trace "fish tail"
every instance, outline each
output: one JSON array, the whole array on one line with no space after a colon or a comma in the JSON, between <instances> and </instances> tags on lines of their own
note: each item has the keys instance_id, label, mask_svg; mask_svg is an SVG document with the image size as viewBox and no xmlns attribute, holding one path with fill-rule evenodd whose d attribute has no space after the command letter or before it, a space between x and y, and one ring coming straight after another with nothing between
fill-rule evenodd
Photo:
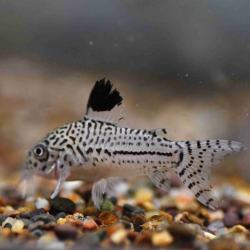
<instances>
[{"instance_id":1,"label":"fish tail","mask_svg":"<svg viewBox=\"0 0 250 250\"><path fill-rule=\"evenodd\" d=\"M175 171L185 185L190 189L197 199L203 204L213 209L217 207L214 196L212 191L212 187L209 183L211 172L210 168L214 165L217 164L224 158L232 153L247 150L241 143L233 141L221 140L206 140L202 141L183 141L178 143L182 148L182 158L178 165L174 169Z\"/></svg>"}]
</instances>

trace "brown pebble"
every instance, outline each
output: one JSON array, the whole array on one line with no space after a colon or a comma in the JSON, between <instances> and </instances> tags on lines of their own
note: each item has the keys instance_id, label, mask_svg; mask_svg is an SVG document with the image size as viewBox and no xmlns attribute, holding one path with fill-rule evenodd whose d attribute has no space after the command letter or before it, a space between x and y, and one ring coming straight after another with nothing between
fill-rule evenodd
<instances>
[{"instance_id":1,"label":"brown pebble","mask_svg":"<svg viewBox=\"0 0 250 250\"><path fill-rule=\"evenodd\" d=\"M167 227L169 224L168 220L164 217L166 216L160 215L155 215L151 217L147 222L142 225L142 228L145 230L150 230L157 231L162 230L162 229Z\"/></svg>"},{"instance_id":2,"label":"brown pebble","mask_svg":"<svg viewBox=\"0 0 250 250\"><path fill-rule=\"evenodd\" d=\"M105 211L101 213L98 219L102 222L103 225L110 225L115 223L119 221L119 218L114 214L109 212L109 211Z\"/></svg>"},{"instance_id":3,"label":"brown pebble","mask_svg":"<svg viewBox=\"0 0 250 250\"><path fill-rule=\"evenodd\" d=\"M88 207L84 209L83 213L85 217L90 216L98 217L99 215L99 210L94 207Z\"/></svg>"},{"instance_id":4,"label":"brown pebble","mask_svg":"<svg viewBox=\"0 0 250 250\"><path fill-rule=\"evenodd\" d=\"M168 228L169 233L170 232L172 236L177 237L179 237L184 240L193 240L195 237L193 233L186 227L186 225L180 222L175 222L171 224L170 225Z\"/></svg>"},{"instance_id":5,"label":"brown pebble","mask_svg":"<svg viewBox=\"0 0 250 250\"><path fill-rule=\"evenodd\" d=\"M11 211L5 210L3 213L3 215L14 218L19 214L20 214L20 212L16 210Z\"/></svg>"},{"instance_id":6,"label":"brown pebble","mask_svg":"<svg viewBox=\"0 0 250 250\"><path fill-rule=\"evenodd\" d=\"M146 221L146 219L143 215L135 213L130 219L130 223L131 222L134 224L141 225L145 223Z\"/></svg>"},{"instance_id":7,"label":"brown pebble","mask_svg":"<svg viewBox=\"0 0 250 250\"><path fill-rule=\"evenodd\" d=\"M163 215L168 221L170 223L174 222L173 221L173 216L167 213L161 211L160 210L159 215Z\"/></svg>"},{"instance_id":8,"label":"brown pebble","mask_svg":"<svg viewBox=\"0 0 250 250\"><path fill-rule=\"evenodd\" d=\"M233 226L230 230L229 228L229 232L234 233L248 233L248 231L244 226L240 225L237 225Z\"/></svg>"},{"instance_id":9,"label":"brown pebble","mask_svg":"<svg viewBox=\"0 0 250 250\"><path fill-rule=\"evenodd\" d=\"M165 216L161 215L154 215L148 220L151 221L156 221L160 222L165 221L167 220Z\"/></svg>"},{"instance_id":10,"label":"brown pebble","mask_svg":"<svg viewBox=\"0 0 250 250\"><path fill-rule=\"evenodd\" d=\"M81 220L75 219L67 219L67 221L66 219L67 223L71 224L72 226L79 227L83 227L83 222Z\"/></svg>"},{"instance_id":11,"label":"brown pebble","mask_svg":"<svg viewBox=\"0 0 250 250\"><path fill-rule=\"evenodd\" d=\"M65 240L67 239L76 240L77 236L77 229L72 226L68 224L64 224L66 225L57 225L54 230L55 232L55 233L60 240Z\"/></svg>"},{"instance_id":12,"label":"brown pebble","mask_svg":"<svg viewBox=\"0 0 250 250\"><path fill-rule=\"evenodd\" d=\"M152 233L153 232L149 231L142 230L138 235L135 240L135 245L138 246L142 246L151 247L152 245Z\"/></svg>"},{"instance_id":13,"label":"brown pebble","mask_svg":"<svg viewBox=\"0 0 250 250\"><path fill-rule=\"evenodd\" d=\"M117 224L113 224L107 227L106 230L106 235L109 237L115 232L120 229L123 229L124 227L122 223L115 223Z\"/></svg>"},{"instance_id":14,"label":"brown pebble","mask_svg":"<svg viewBox=\"0 0 250 250\"><path fill-rule=\"evenodd\" d=\"M44 225L43 229L48 230L53 230L57 224L57 223L53 221L51 222L50 222Z\"/></svg>"},{"instance_id":15,"label":"brown pebble","mask_svg":"<svg viewBox=\"0 0 250 250\"><path fill-rule=\"evenodd\" d=\"M196 216L188 212L184 212L179 214L178 214L175 219L177 221L183 221L185 223L192 223L197 224L201 226L203 226L204 222L203 224L203 221Z\"/></svg>"},{"instance_id":16,"label":"brown pebble","mask_svg":"<svg viewBox=\"0 0 250 250\"><path fill-rule=\"evenodd\" d=\"M134 232L130 230L127 232L127 238L132 242L134 242L137 236L138 236L138 232Z\"/></svg>"},{"instance_id":17,"label":"brown pebble","mask_svg":"<svg viewBox=\"0 0 250 250\"><path fill-rule=\"evenodd\" d=\"M12 232L10 228L3 228L1 231L1 236L6 237L6 238L11 236L12 234Z\"/></svg>"},{"instance_id":18,"label":"brown pebble","mask_svg":"<svg viewBox=\"0 0 250 250\"><path fill-rule=\"evenodd\" d=\"M240 224L240 221L237 214L235 213L233 213L229 212L225 214L223 221L226 227L231 227L235 225Z\"/></svg>"},{"instance_id":19,"label":"brown pebble","mask_svg":"<svg viewBox=\"0 0 250 250\"><path fill-rule=\"evenodd\" d=\"M211 241L209 245L209 249L218 250L226 249L235 250L246 249L248 248L244 248L237 242L232 238L226 238L219 240L215 240Z\"/></svg>"}]
</instances>

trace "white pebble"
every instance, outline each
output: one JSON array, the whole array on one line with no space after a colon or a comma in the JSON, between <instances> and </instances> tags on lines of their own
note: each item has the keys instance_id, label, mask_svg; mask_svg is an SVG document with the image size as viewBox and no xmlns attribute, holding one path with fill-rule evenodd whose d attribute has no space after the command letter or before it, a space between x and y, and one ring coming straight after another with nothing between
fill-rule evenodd
<instances>
[{"instance_id":1,"label":"white pebble","mask_svg":"<svg viewBox=\"0 0 250 250\"><path fill-rule=\"evenodd\" d=\"M112 234L110 238L111 242L113 242L115 244L120 244L125 240L127 233L128 232L124 229L121 229Z\"/></svg>"},{"instance_id":2,"label":"white pebble","mask_svg":"<svg viewBox=\"0 0 250 250\"><path fill-rule=\"evenodd\" d=\"M24 222L21 220L17 220L19 219L16 220L13 222L11 230L15 233L20 233L24 227Z\"/></svg>"},{"instance_id":3,"label":"white pebble","mask_svg":"<svg viewBox=\"0 0 250 250\"><path fill-rule=\"evenodd\" d=\"M36 209L39 209L44 208L50 205L49 204L49 203L46 199L42 198L37 198L36 202L35 200L35 205Z\"/></svg>"}]
</instances>

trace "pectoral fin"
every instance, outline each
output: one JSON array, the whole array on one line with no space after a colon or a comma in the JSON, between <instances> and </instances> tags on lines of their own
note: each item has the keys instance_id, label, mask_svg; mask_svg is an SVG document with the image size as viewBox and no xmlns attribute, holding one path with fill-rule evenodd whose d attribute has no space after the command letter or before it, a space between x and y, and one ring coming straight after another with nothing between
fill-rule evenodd
<instances>
[{"instance_id":1,"label":"pectoral fin","mask_svg":"<svg viewBox=\"0 0 250 250\"><path fill-rule=\"evenodd\" d=\"M66 180L70 175L70 169L65 166L64 165L64 169L63 167L60 172L59 177L56 188L55 189L52 195L51 194L51 199L54 199L59 193L61 187Z\"/></svg>"}]
</instances>

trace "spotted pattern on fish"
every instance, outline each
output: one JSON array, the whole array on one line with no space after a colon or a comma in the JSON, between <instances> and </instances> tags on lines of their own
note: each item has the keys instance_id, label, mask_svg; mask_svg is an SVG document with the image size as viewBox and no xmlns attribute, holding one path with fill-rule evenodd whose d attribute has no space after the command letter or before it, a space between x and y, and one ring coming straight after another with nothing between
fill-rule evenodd
<instances>
[{"instance_id":1,"label":"spotted pattern on fish","mask_svg":"<svg viewBox=\"0 0 250 250\"><path fill-rule=\"evenodd\" d=\"M247 149L238 142L222 140L186 141L173 142L166 138L167 132L165 128L152 130L127 128L117 125L125 116L123 112L122 98L117 90L113 90L110 82L104 79L95 83L88 102L86 114L83 119L59 127L55 129L34 145L28 153L22 179L26 181L30 175L35 174L58 180L58 184L51 198L57 196L64 181L69 180L81 180L94 183L92 191L92 197L96 207L100 208L105 190L110 190L115 178L145 176L147 175L156 186L166 191L170 190L170 168L173 170L201 203L214 209L216 206L212 192L212 187L209 183L210 175L210 168L222 159L232 153Z\"/></svg>"}]
</instances>

